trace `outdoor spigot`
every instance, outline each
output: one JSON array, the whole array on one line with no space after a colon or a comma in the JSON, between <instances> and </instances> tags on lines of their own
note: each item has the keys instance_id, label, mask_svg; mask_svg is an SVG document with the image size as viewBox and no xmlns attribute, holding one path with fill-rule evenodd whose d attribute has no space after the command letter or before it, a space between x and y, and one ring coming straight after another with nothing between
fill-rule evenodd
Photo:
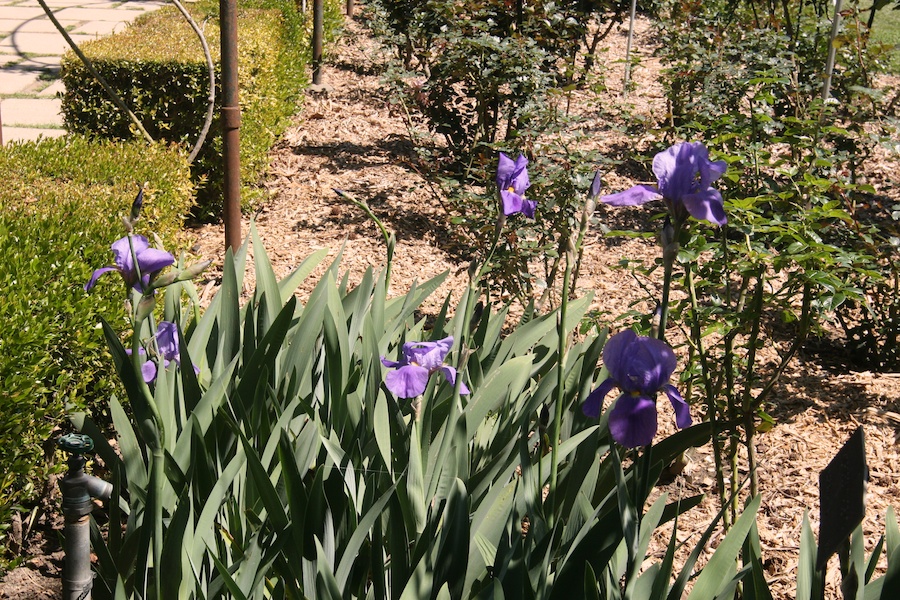
<instances>
[{"instance_id":1,"label":"outdoor spigot","mask_svg":"<svg viewBox=\"0 0 900 600\"><path fill-rule=\"evenodd\" d=\"M108 482L85 473L84 468L86 461L84 454L93 450L93 441L89 436L81 434L66 434L58 440L58 447L68 454L68 471L59 483L63 498L63 511L65 519L65 564L63 576L63 600L90 600L93 578L90 565L90 525L89 516L93 508L92 498L109 500L112 493L112 485Z\"/></svg>"}]
</instances>

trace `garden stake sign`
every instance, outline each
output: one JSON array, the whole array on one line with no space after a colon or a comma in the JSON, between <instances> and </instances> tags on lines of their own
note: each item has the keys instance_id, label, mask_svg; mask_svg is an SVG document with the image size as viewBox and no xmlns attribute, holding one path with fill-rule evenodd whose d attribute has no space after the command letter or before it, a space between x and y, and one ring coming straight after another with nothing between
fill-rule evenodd
<instances>
[{"instance_id":1,"label":"garden stake sign","mask_svg":"<svg viewBox=\"0 0 900 600\"><path fill-rule=\"evenodd\" d=\"M865 458L864 430L859 426L819 476L820 494L820 537L817 554L816 569L822 572L830 557L844 545L849 545L849 539L853 531L861 522L865 515L864 495L868 478L868 469Z\"/></svg>"}]
</instances>

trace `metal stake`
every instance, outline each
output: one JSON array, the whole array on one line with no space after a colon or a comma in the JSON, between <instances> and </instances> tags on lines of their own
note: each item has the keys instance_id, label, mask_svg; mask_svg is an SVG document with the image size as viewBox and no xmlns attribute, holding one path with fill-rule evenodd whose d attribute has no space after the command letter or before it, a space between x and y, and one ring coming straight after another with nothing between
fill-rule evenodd
<instances>
[{"instance_id":1,"label":"metal stake","mask_svg":"<svg viewBox=\"0 0 900 600\"><path fill-rule=\"evenodd\" d=\"M312 77L312 83L315 85L321 85L323 46L324 20L324 4L323 0L314 0L313 5L313 37L312 41L313 45L312 66L313 70Z\"/></svg>"},{"instance_id":2,"label":"metal stake","mask_svg":"<svg viewBox=\"0 0 900 600\"><path fill-rule=\"evenodd\" d=\"M223 103L222 112L224 179L223 186L223 215L226 249L237 251L241 243L240 178L240 140L239 131L241 119L239 101L237 46L237 27L236 0L220 0L220 32Z\"/></svg>"}]
</instances>

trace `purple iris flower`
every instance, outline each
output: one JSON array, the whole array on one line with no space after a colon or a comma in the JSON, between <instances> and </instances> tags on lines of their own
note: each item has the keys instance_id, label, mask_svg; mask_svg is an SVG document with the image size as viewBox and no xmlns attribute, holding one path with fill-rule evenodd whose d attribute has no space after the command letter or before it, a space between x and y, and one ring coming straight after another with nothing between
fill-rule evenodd
<instances>
[{"instance_id":1,"label":"purple iris flower","mask_svg":"<svg viewBox=\"0 0 900 600\"><path fill-rule=\"evenodd\" d=\"M609 430L614 440L622 446L632 448L650 444L657 430L656 395L661 391L666 393L675 411L677 427L682 428L690 426L692 422L688 405L675 387L668 382L676 367L676 359L673 351L666 343L654 338L636 335L632 330L624 330L608 340L603 351L603 361L610 375L588 397L582 407L585 415L596 419L599 415L604 399L613 388L617 387L622 391L609 416Z\"/></svg>"},{"instance_id":2,"label":"purple iris flower","mask_svg":"<svg viewBox=\"0 0 900 600\"><path fill-rule=\"evenodd\" d=\"M501 152L497 169L496 180L500 195L504 215L508 216L520 212L529 218L534 218L537 201L525 199L524 194L530 183L527 171L527 158L520 154L515 162L505 154Z\"/></svg>"},{"instance_id":3,"label":"purple iris flower","mask_svg":"<svg viewBox=\"0 0 900 600\"><path fill-rule=\"evenodd\" d=\"M455 368L444 364L444 360L452 347L454 337L450 336L434 342L408 342L404 344L402 350L403 358L397 362L381 358L383 365L397 370L388 373L385 379L386 386L396 396L402 398L413 398L422 394L425 390L430 374L440 370L451 385L455 385L457 373ZM464 383L460 383L460 394L468 394L469 390Z\"/></svg>"},{"instance_id":4,"label":"purple iris flower","mask_svg":"<svg viewBox=\"0 0 900 600\"><path fill-rule=\"evenodd\" d=\"M150 247L146 236L134 235L130 238L134 248L134 256L137 260L137 270L135 266L129 241L129 236L124 237L111 244L114 255L114 265L101 268L94 271L88 283L84 287L85 291L92 289L101 275L110 271L119 271L128 287L132 287L139 292L143 293L148 286L152 277L160 270L173 264L175 260L173 256L167 252ZM138 276L138 270L140 274L140 280Z\"/></svg>"},{"instance_id":5,"label":"purple iris flower","mask_svg":"<svg viewBox=\"0 0 900 600\"><path fill-rule=\"evenodd\" d=\"M178 331L175 323L163 321L158 324L157 332L154 337L156 346L157 355L165 369L173 361L180 366L180 352ZM158 366L154 360L148 360L142 364L141 370L143 378L146 383L150 383L154 382L157 376ZM142 355L147 354L142 347L138 352ZM194 366L195 373L199 373L199 368ZM125 351L131 355L131 349Z\"/></svg>"},{"instance_id":6,"label":"purple iris flower","mask_svg":"<svg viewBox=\"0 0 900 600\"><path fill-rule=\"evenodd\" d=\"M653 171L658 181L657 186L639 185L625 191L602 197L600 201L615 206L628 206L639 205L662 197L678 223L686 218L685 212L698 219L705 220L718 225L723 225L727 222L721 193L709 186L726 172L727 164L723 161L710 162L707 148L700 142L683 142L655 155L653 162Z\"/></svg>"}]
</instances>

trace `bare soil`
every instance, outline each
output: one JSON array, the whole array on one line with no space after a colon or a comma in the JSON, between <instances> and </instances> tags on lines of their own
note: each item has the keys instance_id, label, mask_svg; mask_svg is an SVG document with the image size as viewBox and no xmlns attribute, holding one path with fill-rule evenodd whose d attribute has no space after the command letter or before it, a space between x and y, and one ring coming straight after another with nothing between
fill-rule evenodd
<instances>
[{"instance_id":1,"label":"bare soil","mask_svg":"<svg viewBox=\"0 0 900 600\"><path fill-rule=\"evenodd\" d=\"M434 296L435 302L464 289L466 264L461 262L444 214L426 181L417 173L415 156L405 121L388 102L377 73L384 58L359 23L349 22L345 36L334 50L324 77L325 87L309 93L292 126L271 153L271 170L265 184L271 194L252 217L278 276L284 276L316 249L329 248L332 256L342 253L342 268L350 273L351 283L359 280L366 268L384 266L385 252L378 228L359 210L336 195L335 187L363 199L398 237L390 293L404 294L412 283L449 271L446 283ZM767 573L778 599L794 598L801 523L805 510L818 532L819 504L818 475L857 427L864 426L870 474L864 528L869 551L882 533L886 507L900 505L900 459L891 424L870 414L868 408L896 410L900 403L900 375L853 371L839 347L825 356L805 347L779 384L771 413L778 425L756 439L762 500L758 525ZM642 61L633 74L636 89L624 98L620 90L626 31L620 28L609 39L606 79L608 90L599 97L576 91L576 104L587 119L598 149L611 152L648 143L649 138L627 139L609 127L608 116L618 105L655 122L665 114L663 94L656 77L660 67L652 56L655 41L648 21L640 20L635 45ZM608 239L596 227L589 232L579 292L594 292L594 307L614 315L634 304L641 310L651 309L629 274L615 267L621 258L653 257L658 251L651 241ZM25 543L33 559L8 574L0 585L0 598L60 598L60 557L53 528L60 525L50 509ZM679 521L678 539L691 548L717 511L715 472L710 448L704 446L689 456L684 471L662 489L672 495L708 494L708 498ZM215 291L223 260L223 226L207 225L189 231L196 254L214 261L201 294L207 300ZM870 182L895 201L900 197L890 178L900 170L896 157L883 156L873 162ZM614 212L600 206L597 219L639 229L648 228L639 211ZM609 191L622 190L635 182L624 174L611 173L604 177ZM662 531L654 551L659 560L669 533ZM673 429L668 414L660 417L662 435ZM248 262L245 293L253 288L252 263ZM829 597L838 597L836 581L829 581ZM244 219L243 234L249 233L250 217ZM719 538L715 535L708 548L713 549Z\"/></svg>"}]
</instances>

